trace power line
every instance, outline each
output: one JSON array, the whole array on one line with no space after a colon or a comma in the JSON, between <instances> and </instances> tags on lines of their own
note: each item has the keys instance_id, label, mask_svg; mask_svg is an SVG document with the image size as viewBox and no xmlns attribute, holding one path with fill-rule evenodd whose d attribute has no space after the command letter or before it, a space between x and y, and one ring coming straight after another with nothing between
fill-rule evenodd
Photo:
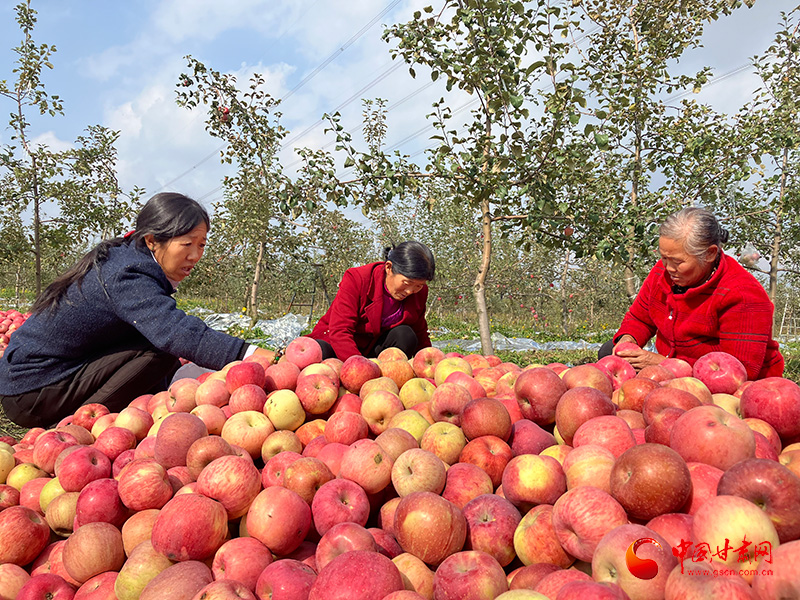
<instances>
[{"instance_id":1,"label":"power line","mask_svg":"<svg viewBox=\"0 0 800 600\"><path fill-rule=\"evenodd\" d=\"M401 0L394 0L389 5L341 46L307 76L303 79L283 97L283 101L290 97L299 89L314 77L322 70L355 42L384 16L400 3Z\"/></svg>"},{"instance_id":2,"label":"power line","mask_svg":"<svg viewBox=\"0 0 800 600\"><path fill-rule=\"evenodd\" d=\"M313 71L290 90L282 99L284 101L290 97L312 79L328 65L361 37L373 26L401 2L401 0L393 0L390 4L351 37ZM177 181L181 179L209 160L226 147L228 143L224 143L185 171L162 186L158 191L162 191Z\"/></svg>"}]
</instances>

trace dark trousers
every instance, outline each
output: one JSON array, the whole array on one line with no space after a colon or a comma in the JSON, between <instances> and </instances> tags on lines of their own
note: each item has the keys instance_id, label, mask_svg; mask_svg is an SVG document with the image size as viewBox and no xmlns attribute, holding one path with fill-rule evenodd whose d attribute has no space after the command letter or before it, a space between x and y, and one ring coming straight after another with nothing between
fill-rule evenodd
<instances>
[{"instance_id":1,"label":"dark trousers","mask_svg":"<svg viewBox=\"0 0 800 600\"><path fill-rule=\"evenodd\" d=\"M407 325L399 325L384 332L379 336L375 344L370 352L368 352L367 357L375 357L386 348L396 347L402 350L409 358L413 357L417 350L418 343L418 339L413 329ZM323 340L316 340L322 348L323 354L323 360L329 358L335 358L336 355L331 345L327 342Z\"/></svg>"},{"instance_id":2,"label":"dark trousers","mask_svg":"<svg viewBox=\"0 0 800 600\"><path fill-rule=\"evenodd\" d=\"M598 350L598 360L613 353L614 345L613 339L606 341Z\"/></svg>"},{"instance_id":3,"label":"dark trousers","mask_svg":"<svg viewBox=\"0 0 800 600\"><path fill-rule=\"evenodd\" d=\"M149 347L128 349L97 358L85 364L73 375L56 383L37 390L14 396L0 397L5 414L13 422L24 427L50 427L71 414L84 404L97 403L106 405L112 413L120 411L129 405L132 400L141 395L165 390L180 365L178 358Z\"/></svg>"}]
</instances>

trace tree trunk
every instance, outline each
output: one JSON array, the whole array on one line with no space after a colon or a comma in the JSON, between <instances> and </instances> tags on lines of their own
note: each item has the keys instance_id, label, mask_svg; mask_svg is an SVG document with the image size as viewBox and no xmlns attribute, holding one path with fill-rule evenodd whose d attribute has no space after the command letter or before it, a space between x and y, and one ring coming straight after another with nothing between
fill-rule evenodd
<instances>
[{"instance_id":1,"label":"tree trunk","mask_svg":"<svg viewBox=\"0 0 800 600\"><path fill-rule=\"evenodd\" d=\"M34 204L33 226L35 265L36 298L41 294L42 286L41 261L41 248L40 231L41 227L40 204L37 173L37 166L35 156L31 155L32 175L32 188Z\"/></svg>"},{"instance_id":2,"label":"tree trunk","mask_svg":"<svg viewBox=\"0 0 800 600\"><path fill-rule=\"evenodd\" d=\"M488 197L481 200L482 249L481 262L473 287L474 296L476 303L482 354L487 355L493 354L493 349L486 298L486 288L485 284L490 267L492 247L491 240L491 226L490 203Z\"/></svg>"},{"instance_id":3,"label":"tree trunk","mask_svg":"<svg viewBox=\"0 0 800 600\"><path fill-rule=\"evenodd\" d=\"M481 263L473 286L473 290L478 317L479 333L481 342L482 354L489 355L494 353L487 305L486 304L486 280L490 269L492 248L491 235L491 223L490 196L487 190L484 190L484 194L480 201L482 242ZM483 154L484 160L483 168L484 174L488 174L491 132L491 118L487 114L486 121L486 143Z\"/></svg>"},{"instance_id":4,"label":"tree trunk","mask_svg":"<svg viewBox=\"0 0 800 600\"><path fill-rule=\"evenodd\" d=\"M265 243L261 240L258 245L258 254L256 263L248 302L248 313L254 326L258 318L258 292L263 264L265 251Z\"/></svg>"},{"instance_id":5,"label":"tree trunk","mask_svg":"<svg viewBox=\"0 0 800 600\"><path fill-rule=\"evenodd\" d=\"M769 296L774 305L777 297L777 288L778 270L782 239L782 226L783 212L786 189L786 185L788 162L788 148L784 148L781 174L778 206L776 211L775 228L773 232L772 247L769 274Z\"/></svg>"},{"instance_id":6,"label":"tree trunk","mask_svg":"<svg viewBox=\"0 0 800 600\"><path fill-rule=\"evenodd\" d=\"M568 249L565 254L564 265L561 278L561 302L562 308L561 313L561 318L562 332L564 336L568 336L568 305L566 288L570 259L570 254Z\"/></svg>"}]
</instances>

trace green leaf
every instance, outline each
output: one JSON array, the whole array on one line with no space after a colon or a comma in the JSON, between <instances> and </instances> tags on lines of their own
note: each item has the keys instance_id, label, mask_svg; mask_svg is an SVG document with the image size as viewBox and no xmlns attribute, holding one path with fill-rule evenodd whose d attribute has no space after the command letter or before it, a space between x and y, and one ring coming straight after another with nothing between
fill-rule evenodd
<instances>
[{"instance_id":1,"label":"green leaf","mask_svg":"<svg viewBox=\"0 0 800 600\"><path fill-rule=\"evenodd\" d=\"M599 150L608 150L608 145L609 139L608 135L600 132L594 132L594 140Z\"/></svg>"},{"instance_id":2,"label":"green leaf","mask_svg":"<svg viewBox=\"0 0 800 600\"><path fill-rule=\"evenodd\" d=\"M509 100L511 105L515 108L520 108L523 102L523 97L520 95L510 95Z\"/></svg>"}]
</instances>

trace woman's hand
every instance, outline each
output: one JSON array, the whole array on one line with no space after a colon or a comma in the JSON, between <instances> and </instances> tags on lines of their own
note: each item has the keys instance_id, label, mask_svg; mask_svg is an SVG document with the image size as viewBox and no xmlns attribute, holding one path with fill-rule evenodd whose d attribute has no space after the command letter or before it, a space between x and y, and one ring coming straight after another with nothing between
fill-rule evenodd
<instances>
[{"instance_id":1,"label":"woman's hand","mask_svg":"<svg viewBox=\"0 0 800 600\"><path fill-rule=\"evenodd\" d=\"M261 355L274 360L275 354L273 351L262 348L259 347L254 350L253 354L256 355Z\"/></svg>"},{"instance_id":2,"label":"woman's hand","mask_svg":"<svg viewBox=\"0 0 800 600\"><path fill-rule=\"evenodd\" d=\"M653 352L648 351L638 348L629 348L614 354L627 361L635 368L637 372L647 366L656 365L660 364L666 357ZM624 338L631 336L623 336L618 342L629 341Z\"/></svg>"}]
</instances>

